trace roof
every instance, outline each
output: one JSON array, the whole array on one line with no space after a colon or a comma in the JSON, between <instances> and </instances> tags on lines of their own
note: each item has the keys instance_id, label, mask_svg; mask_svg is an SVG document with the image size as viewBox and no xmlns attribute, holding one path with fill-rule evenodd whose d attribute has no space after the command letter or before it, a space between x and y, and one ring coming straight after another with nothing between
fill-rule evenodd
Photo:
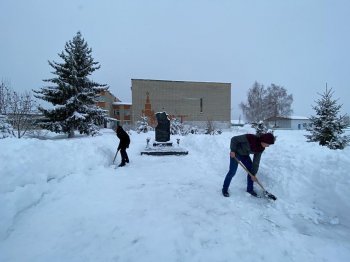
<instances>
[{"instance_id":1,"label":"roof","mask_svg":"<svg viewBox=\"0 0 350 262\"><path fill-rule=\"evenodd\" d=\"M309 120L309 118L304 116L291 116L288 118L295 120Z\"/></svg>"},{"instance_id":2,"label":"roof","mask_svg":"<svg viewBox=\"0 0 350 262\"><path fill-rule=\"evenodd\" d=\"M278 119L281 120L285 119L286 120L309 120L309 118L304 116L279 116L275 117L270 117L264 120L266 121Z\"/></svg>"},{"instance_id":3,"label":"roof","mask_svg":"<svg viewBox=\"0 0 350 262\"><path fill-rule=\"evenodd\" d=\"M132 105L132 103L128 102L124 102L118 101L120 102L113 102L113 105Z\"/></svg>"},{"instance_id":4,"label":"roof","mask_svg":"<svg viewBox=\"0 0 350 262\"><path fill-rule=\"evenodd\" d=\"M131 81L154 81L165 82L169 82L186 83L204 83L211 84L209 83L216 84L227 84L231 85L231 83L223 82L217 82L201 81L186 81L170 80L163 80L147 79L131 79Z\"/></svg>"}]
</instances>

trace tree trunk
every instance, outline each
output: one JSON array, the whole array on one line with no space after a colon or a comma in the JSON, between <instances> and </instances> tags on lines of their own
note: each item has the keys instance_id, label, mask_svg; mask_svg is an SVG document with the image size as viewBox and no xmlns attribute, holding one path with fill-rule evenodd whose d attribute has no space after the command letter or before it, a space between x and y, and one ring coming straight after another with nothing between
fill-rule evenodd
<instances>
[{"instance_id":1,"label":"tree trunk","mask_svg":"<svg viewBox=\"0 0 350 262\"><path fill-rule=\"evenodd\" d=\"M72 127L69 131L68 136L68 138L73 138L74 136L74 130Z\"/></svg>"}]
</instances>

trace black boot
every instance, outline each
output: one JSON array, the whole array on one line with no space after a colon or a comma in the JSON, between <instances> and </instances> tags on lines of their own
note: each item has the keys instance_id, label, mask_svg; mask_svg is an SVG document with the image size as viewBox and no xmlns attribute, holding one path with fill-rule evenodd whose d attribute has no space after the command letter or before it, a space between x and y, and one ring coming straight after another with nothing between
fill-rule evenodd
<instances>
[{"instance_id":1,"label":"black boot","mask_svg":"<svg viewBox=\"0 0 350 262\"><path fill-rule=\"evenodd\" d=\"M255 197L258 197L257 193L253 190L249 191L246 192L249 193L251 195Z\"/></svg>"},{"instance_id":2,"label":"black boot","mask_svg":"<svg viewBox=\"0 0 350 262\"><path fill-rule=\"evenodd\" d=\"M230 196L227 190L222 189L222 193L224 197L229 197Z\"/></svg>"},{"instance_id":3,"label":"black boot","mask_svg":"<svg viewBox=\"0 0 350 262\"><path fill-rule=\"evenodd\" d=\"M125 166L125 162L121 162L119 165L119 167L121 167Z\"/></svg>"}]
</instances>

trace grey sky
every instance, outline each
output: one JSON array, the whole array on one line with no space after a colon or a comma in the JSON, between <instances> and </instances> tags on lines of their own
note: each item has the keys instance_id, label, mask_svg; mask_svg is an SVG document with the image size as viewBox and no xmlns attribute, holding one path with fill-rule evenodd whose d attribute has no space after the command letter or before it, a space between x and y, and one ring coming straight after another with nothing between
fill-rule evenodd
<instances>
[{"instance_id":1,"label":"grey sky","mask_svg":"<svg viewBox=\"0 0 350 262\"><path fill-rule=\"evenodd\" d=\"M61 62L57 54L63 50L66 42L71 40L79 30L92 49L95 60L102 66L92 77L96 81L110 85L110 91L123 101L131 102L130 78L225 82L232 82L232 118L237 119L241 113L237 104L246 99L247 90L257 81L267 86L273 83L284 86L294 97L294 115L308 116L314 113L311 107L319 96L316 94L324 91L326 82L333 88L335 98L339 98L339 103L343 104L343 113L350 113L349 91L350 75L350 1L344 0L221 0L127 0L121 1L93 0L0 0L0 36L0 78L11 82L11 87L16 90L25 90L38 89L46 85L42 80L53 76L47 60Z\"/></svg>"}]
</instances>

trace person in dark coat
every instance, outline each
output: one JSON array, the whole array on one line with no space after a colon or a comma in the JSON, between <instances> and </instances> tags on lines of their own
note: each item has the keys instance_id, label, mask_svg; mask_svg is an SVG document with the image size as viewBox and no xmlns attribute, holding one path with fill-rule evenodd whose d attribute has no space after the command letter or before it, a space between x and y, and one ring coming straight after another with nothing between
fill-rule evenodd
<instances>
[{"instance_id":1,"label":"person in dark coat","mask_svg":"<svg viewBox=\"0 0 350 262\"><path fill-rule=\"evenodd\" d=\"M121 162L119 166L120 167L125 166L126 163L129 163L129 159L126 150L127 147L128 149L130 142L130 138L126 131L120 126L118 125L116 129L116 134L117 136L120 140L118 147L118 152L120 149L121 158Z\"/></svg>"},{"instance_id":2,"label":"person in dark coat","mask_svg":"<svg viewBox=\"0 0 350 262\"><path fill-rule=\"evenodd\" d=\"M257 195L254 190L253 185L255 180L255 176L258 172L261 156L266 147L272 144L274 144L275 138L272 133L267 133L259 136L251 134L240 135L232 137L230 147L230 165L229 170L226 176L223 184L222 193L224 197L229 197L228 189L231 181L236 172L238 167L238 163L234 157L241 161L245 166L254 176L253 179L248 173L247 178L247 192L256 197ZM254 153L253 162L249 155Z\"/></svg>"}]
</instances>

